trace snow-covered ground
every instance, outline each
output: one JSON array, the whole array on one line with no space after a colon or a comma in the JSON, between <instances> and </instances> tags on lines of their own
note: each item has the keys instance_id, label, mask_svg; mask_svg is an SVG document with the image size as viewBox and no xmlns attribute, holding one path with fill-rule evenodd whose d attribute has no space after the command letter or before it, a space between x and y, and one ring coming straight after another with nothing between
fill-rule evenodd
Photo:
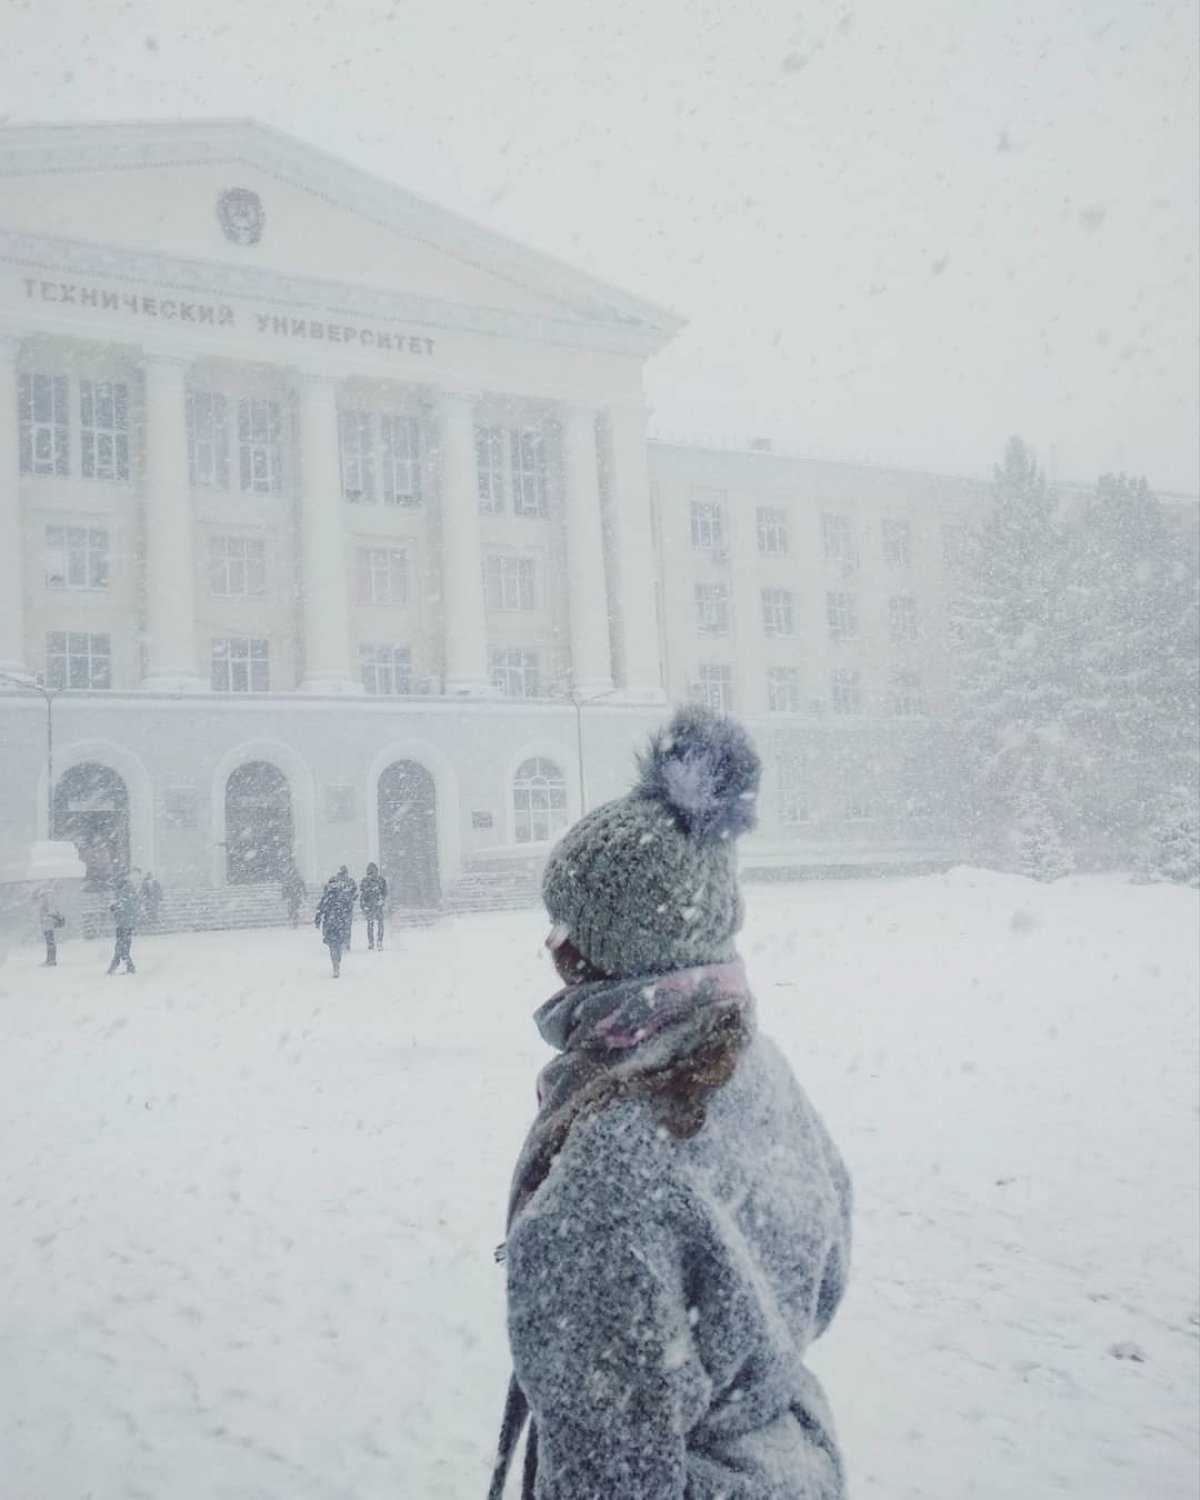
<instances>
[{"instance_id":1,"label":"snow-covered ground","mask_svg":"<svg viewBox=\"0 0 1200 1500\"><path fill-rule=\"evenodd\" d=\"M553 986L538 913L468 917L400 936L383 955L366 953L361 926L337 984L313 929L150 938L137 944L138 976L107 978L101 944L67 941L56 972L26 948L7 953L0 972L0 1488L4 1500L463 1500L482 1495L506 1376L501 1269L494 1264L510 1165L530 1114L533 1075L546 1054L527 1018ZM832 1396L856 1496L893 1500L1035 1500L1067 1493L1093 1500L1195 1500L1197 1478L1197 893L1091 876L1043 888L1013 877L958 871L917 880L750 887L745 945L765 1027L781 1040L848 1157L858 1188L854 1285L836 1324L812 1357Z\"/></svg>"}]
</instances>

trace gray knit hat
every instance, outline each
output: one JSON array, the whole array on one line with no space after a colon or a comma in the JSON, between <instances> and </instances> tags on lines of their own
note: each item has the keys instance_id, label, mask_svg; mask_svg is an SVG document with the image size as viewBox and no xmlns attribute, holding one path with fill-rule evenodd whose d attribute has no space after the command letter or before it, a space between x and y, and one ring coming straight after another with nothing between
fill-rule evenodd
<instances>
[{"instance_id":1,"label":"gray knit hat","mask_svg":"<svg viewBox=\"0 0 1200 1500\"><path fill-rule=\"evenodd\" d=\"M550 856L543 879L543 897L552 920L566 928L577 951L605 974L622 977L665 972L731 958L734 937L743 922L743 906L737 880L735 838L754 825L761 766L750 738L740 725L700 705L681 707L639 758L639 776L632 792L587 814L565 834Z\"/></svg>"}]
</instances>

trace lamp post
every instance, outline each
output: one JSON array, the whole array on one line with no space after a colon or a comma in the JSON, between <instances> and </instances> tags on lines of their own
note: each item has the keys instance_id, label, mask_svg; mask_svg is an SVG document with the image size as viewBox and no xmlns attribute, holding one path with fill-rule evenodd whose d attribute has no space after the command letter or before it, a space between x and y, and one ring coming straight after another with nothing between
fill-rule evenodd
<instances>
[{"instance_id":1,"label":"lamp post","mask_svg":"<svg viewBox=\"0 0 1200 1500\"><path fill-rule=\"evenodd\" d=\"M587 697L579 697L573 687L568 697L575 709L577 722L577 749L580 796L580 811L581 815L587 811L587 799L585 777L583 726L583 708L587 705L614 694L618 689L612 688Z\"/></svg>"},{"instance_id":2,"label":"lamp post","mask_svg":"<svg viewBox=\"0 0 1200 1500\"><path fill-rule=\"evenodd\" d=\"M0 671L0 681L9 683L21 689L35 691L42 695L46 705L46 770L47 776L46 799L46 839L53 839L54 835L53 729L53 704L58 695L65 690L65 685L52 689L47 687L42 676L20 676Z\"/></svg>"}]
</instances>

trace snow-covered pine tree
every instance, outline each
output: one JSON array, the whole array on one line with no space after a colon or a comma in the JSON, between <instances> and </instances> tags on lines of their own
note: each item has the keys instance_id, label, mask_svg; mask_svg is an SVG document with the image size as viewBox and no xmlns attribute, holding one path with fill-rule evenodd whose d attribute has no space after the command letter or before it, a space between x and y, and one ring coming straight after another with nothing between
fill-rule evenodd
<instances>
[{"instance_id":1,"label":"snow-covered pine tree","mask_svg":"<svg viewBox=\"0 0 1200 1500\"><path fill-rule=\"evenodd\" d=\"M1044 804L1057 830L1071 828L1077 813L1079 747L1071 735L1072 645L1066 600L1067 554L1064 532L1056 517L1056 502L1031 451L1014 436L995 472L995 503L970 547L951 612L957 647L951 711L961 750L962 801L976 859L1011 858L1012 834L1019 827L1019 813L1035 798Z\"/></svg>"},{"instance_id":2,"label":"snow-covered pine tree","mask_svg":"<svg viewBox=\"0 0 1200 1500\"><path fill-rule=\"evenodd\" d=\"M1160 881L1200 886L1200 795L1194 783L1174 787L1161 798L1156 815L1149 829L1137 867L1136 878L1148 882Z\"/></svg>"},{"instance_id":3,"label":"snow-covered pine tree","mask_svg":"<svg viewBox=\"0 0 1200 1500\"><path fill-rule=\"evenodd\" d=\"M1070 635L1078 649L1079 687L1070 717L1076 737L1087 745L1087 811L1094 840L1116 861L1128 860L1170 787L1196 781L1198 716L1200 712L1200 589L1195 538L1173 525L1143 479L1104 475L1071 531Z\"/></svg>"},{"instance_id":4,"label":"snow-covered pine tree","mask_svg":"<svg viewBox=\"0 0 1200 1500\"><path fill-rule=\"evenodd\" d=\"M1042 797L1032 794L1024 798L1018 813L1016 843L1016 861L1019 872L1046 884L1070 874L1074 866L1072 858L1060 834L1054 815Z\"/></svg>"}]
</instances>

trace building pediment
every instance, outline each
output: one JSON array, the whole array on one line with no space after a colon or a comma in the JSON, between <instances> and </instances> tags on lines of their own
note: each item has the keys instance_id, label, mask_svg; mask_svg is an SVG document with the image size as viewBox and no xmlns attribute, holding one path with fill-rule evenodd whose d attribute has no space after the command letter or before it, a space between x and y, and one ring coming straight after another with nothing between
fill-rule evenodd
<instances>
[{"instance_id":1,"label":"building pediment","mask_svg":"<svg viewBox=\"0 0 1200 1500\"><path fill-rule=\"evenodd\" d=\"M653 352L682 326L676 316L271 129L249 121L6 127L0 131L0 222L6 258L51 270L100 276L125 263L129 276L216 295L282 296L362 314L453 326Z\"/></svg>"}]
</instances>

